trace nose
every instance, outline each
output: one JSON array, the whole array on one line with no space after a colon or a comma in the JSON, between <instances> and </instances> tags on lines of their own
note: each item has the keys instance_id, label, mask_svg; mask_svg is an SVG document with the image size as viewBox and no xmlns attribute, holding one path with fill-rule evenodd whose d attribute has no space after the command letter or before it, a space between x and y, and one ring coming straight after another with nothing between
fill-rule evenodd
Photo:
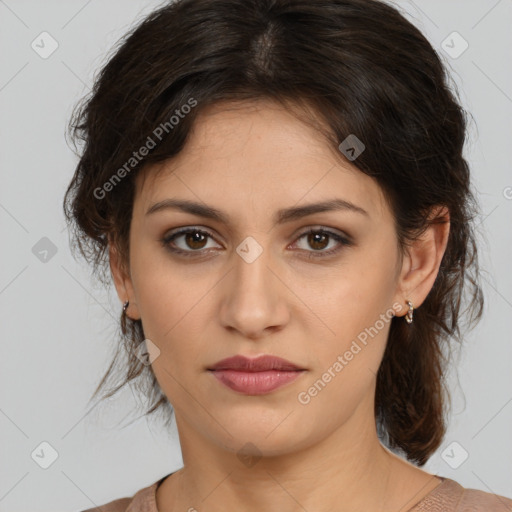
<instances>
[{"instance_id":1,"label":"nose","mask_svg":"<svg viewBox=\"0 0 512 512\"><path fill-rule=\"evenodd\" d=\"M264 337L270 333L281 329L288 323L290 313L286 298L292 295L286 286L284 277L271 257L270 250L264 249L258 257L252 261L243 257L236 253L233 258L234 267L223 281L222 300L220 311L220 321L226 329L236 331L246 338L257 339Z\"/></svg>"}]
</instances>

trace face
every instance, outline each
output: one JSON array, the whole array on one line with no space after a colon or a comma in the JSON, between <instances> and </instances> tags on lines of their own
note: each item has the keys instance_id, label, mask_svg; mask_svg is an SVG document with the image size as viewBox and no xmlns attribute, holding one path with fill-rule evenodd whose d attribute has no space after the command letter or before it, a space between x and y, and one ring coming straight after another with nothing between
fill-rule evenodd
<instances>
[{"instance_id":1,"label":"face","mask_svg":"<svg viewBox=\"0 0 512 512\"><path fill-rule=\"evenodd\" d=\"M129 317L142 319L145 335L161 352L151 365L160 385L173 406L179 426L188 429L218 448L236 451L250 441L261 453L275 455L307 447L333 433L353 416L361 403L372 404L376 376L385 348L392 312L405 314L405 299L399 288L400 260L392 214L377 183L330 149L318 133L276 104L261 102L226 109L218 105L202 113L184 149L177 157L138 176L130 235L130 277L115 282L124 300L130 297ZM270 392L255 394L236 391L219 381L208 369L224 358L240 354L250 358L265 354L282 357L304 370L292 381ZM314 212L306 216L278 215L280 211L328 201L341 201L355 206ZM165 200L189 201L218 210L224 218L212 218L175 207L153 206ZM368 405L363 412L370 417L374 410Z\"/></svg>"}]
</instances>

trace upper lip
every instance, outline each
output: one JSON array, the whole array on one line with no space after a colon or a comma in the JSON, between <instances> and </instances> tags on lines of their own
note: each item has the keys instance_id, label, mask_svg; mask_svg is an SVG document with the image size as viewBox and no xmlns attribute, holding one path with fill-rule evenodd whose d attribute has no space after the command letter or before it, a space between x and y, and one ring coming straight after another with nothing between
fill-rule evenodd
<instances>
[{"instance_id":1,"label":"upper lip","mask_svg":"<svg viewBox=\"0 0 512 512\"><path fill-rule=\"evenodd\" d=\"M227 358L217 362L216 364L208 368L208 370L223 370L227 369L251 372L266 371L271 370L292 371L302 370L304 369L280 357L268 355L263 355L256 358L250 358L240 355L235 355L237 356Z\"/></svg>"}]
</instances>

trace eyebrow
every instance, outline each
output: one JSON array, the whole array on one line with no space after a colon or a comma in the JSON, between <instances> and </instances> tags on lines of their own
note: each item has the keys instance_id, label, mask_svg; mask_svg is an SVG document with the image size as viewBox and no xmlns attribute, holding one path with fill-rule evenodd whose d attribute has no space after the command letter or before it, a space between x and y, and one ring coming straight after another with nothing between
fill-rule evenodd
<instances>
[{"instance_id":1,"label":"eyebrow","mask_svg":"<svg viewBox=\"0 0 512 512\"><path fill-rule=\"evenodd\" d=\"M330 211L348 211L358 213L369 217L368 212L362 208L346 200L336 198L331 200L278 210L274 217L274 225L278 224L282 224L300 219L313 214ZM189 200L181 199L165 199L154 204L147 210L146 215L167 209L177 210L210 219L229 225L230 219L227 214L211 206Z\"/></svg>"}]
</instances>

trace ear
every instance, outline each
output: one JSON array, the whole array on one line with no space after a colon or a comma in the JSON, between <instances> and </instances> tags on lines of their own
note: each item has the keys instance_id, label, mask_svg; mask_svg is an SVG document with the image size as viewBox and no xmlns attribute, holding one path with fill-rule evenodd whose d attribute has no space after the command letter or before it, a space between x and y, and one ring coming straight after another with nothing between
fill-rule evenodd
<instances>
[{"instance_id":1,"label":"ear","mask_svg":"<svg viewBox=\"0 0 512 512\"><path fill-rule=\"evenodd\" d=\"M126 315L133 320L138 320L140 317L132 281L128 269L126 269L116 244L109 240L109 262L112 275L115 286L118 296L122 303L129 301L129 305L126 311Z\"/></svg>"},{"instance_id":2,"label":"ear","mask_svg":"<svg viewBox=\"0 0 512 512\"><path fill-rule=\"evenodd\" d=\"M449 236L450 226L450 217L447 207L433 207L429 219L430 225L422 236L411 244L403 258L402 267L398 280L395 300L400 304L404 305L397 316L404 316L408 309L405 301L410 300L415 308L419 307L424 301L431 290L437 277L442 258L445 252Z\"/></svg>"}]
</instances>

